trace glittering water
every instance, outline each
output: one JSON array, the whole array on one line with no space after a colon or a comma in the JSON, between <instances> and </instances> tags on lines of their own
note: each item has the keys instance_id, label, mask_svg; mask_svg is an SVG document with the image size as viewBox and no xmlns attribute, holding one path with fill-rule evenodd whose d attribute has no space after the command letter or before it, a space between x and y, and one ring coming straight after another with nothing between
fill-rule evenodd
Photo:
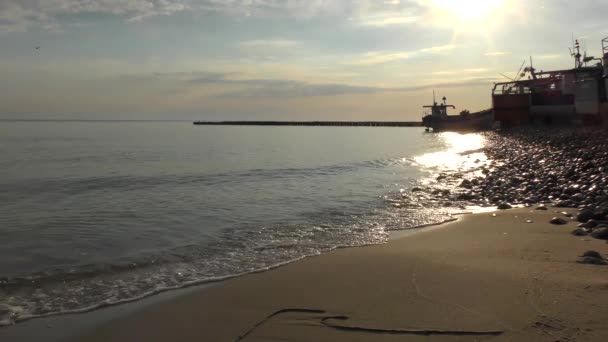
<instances>
[{"instance_id":1,"label":"glittering water","mask_svg":"<svg viewBox=\"0 0 608 342\"><path fill-rule=\"evenodd\" d=\"M455 185L435 180L444 171L472 171L486 158L477 150L484 145L479 135L426 134L419 128L271 127L204 127L182 122L0 122L0 271L0 325L42 315L82 311L101 306L135 299L164 290L233 276L278 265L339 247L383 243L390 229L402 229L445 220L454 208L447 208L428 191L410 191L419 186L441 189Z\"/></svg>"}]
</instances>

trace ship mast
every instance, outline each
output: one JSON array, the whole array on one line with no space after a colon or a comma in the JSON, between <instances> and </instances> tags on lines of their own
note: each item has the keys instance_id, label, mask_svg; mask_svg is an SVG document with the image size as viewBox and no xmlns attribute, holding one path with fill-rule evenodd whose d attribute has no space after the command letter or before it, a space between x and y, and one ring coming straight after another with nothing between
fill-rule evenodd
<instances>
[{"instance_id":1,"label":"ship mast","mask_svg":"<svg viewBox=\"0 0 608 342\"><path fill-rule=\"evenodd\" d=\"M580 53L580 45L578 40L577 38L574 42L574 51L571 50L571 56L575 58L575 68L579 68L582 67L581 56L582 56Z\"/></svg>"}]
</instances>

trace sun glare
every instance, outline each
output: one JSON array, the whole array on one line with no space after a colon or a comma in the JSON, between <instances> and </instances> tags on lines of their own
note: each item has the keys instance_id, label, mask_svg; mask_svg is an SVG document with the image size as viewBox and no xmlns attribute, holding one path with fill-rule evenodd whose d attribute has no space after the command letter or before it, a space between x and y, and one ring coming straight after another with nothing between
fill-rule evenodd
<instances>
[{"instance_id":1,"label":"sun glare","mask_svg":"<svg viewBox=\"0 0 608 342\"><path fill-rule=\"evenodd\" d=\"M426 0L425 3L429 6L431 18L435 24L444 25L453 27L458 31L472 31L483 32L499 23L501 18L507 13L511 11L512 4L512 0Z\"/></svg>"},{"instance_id":2,"label":"sun glare","mask_svg":"<svg viewBox=\"0 0 608 342\"><path fill-rule=\"evenodd\" d=\"M468 169L472 167L478 167L480 162L485 162L487 158L484 153L480 151L485 145L486 141L484 137L478 134L464 134L445 132L436 137L442 141L446 148L442 151L429 153L413 158L416 162L426 168L438 170L461 170Z\"/></svg>"}]
</instances>

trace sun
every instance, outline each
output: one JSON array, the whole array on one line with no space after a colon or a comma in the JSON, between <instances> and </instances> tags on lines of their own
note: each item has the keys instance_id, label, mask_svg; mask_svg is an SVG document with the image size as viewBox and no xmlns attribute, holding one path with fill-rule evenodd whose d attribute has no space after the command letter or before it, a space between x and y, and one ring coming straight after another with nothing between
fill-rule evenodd
<instances>
[{"instance_id":1,"label":"sun","mask_svg":"<svg viewBox=\"0 0 608 342\"><path fill-rule=\"evenodd\" d=\"M513 10L513 0L423 0L421 1L429 10L429 17L433 24L443 26L453 27L456 31L463 32L475 31L478 32L485 32L499 24L504 17Z\"/></svg>"}]
</instances>

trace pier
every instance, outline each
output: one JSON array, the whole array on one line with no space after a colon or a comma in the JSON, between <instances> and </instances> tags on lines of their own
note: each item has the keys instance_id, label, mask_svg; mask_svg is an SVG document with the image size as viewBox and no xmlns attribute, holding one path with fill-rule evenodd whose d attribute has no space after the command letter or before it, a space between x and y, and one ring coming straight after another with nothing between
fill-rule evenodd
<instances>
[{"instance_id":1,"label":"pier","mask_svg":"<svg viewBox=\"0 0 608 342\"><path fill-rule=\"evenodd\" d=\"M193 125L238 125L261 126L334 126L357 127L418 127L422 126L422 122L391 121L194 121Z\"/></svg>"}]
</instances>

